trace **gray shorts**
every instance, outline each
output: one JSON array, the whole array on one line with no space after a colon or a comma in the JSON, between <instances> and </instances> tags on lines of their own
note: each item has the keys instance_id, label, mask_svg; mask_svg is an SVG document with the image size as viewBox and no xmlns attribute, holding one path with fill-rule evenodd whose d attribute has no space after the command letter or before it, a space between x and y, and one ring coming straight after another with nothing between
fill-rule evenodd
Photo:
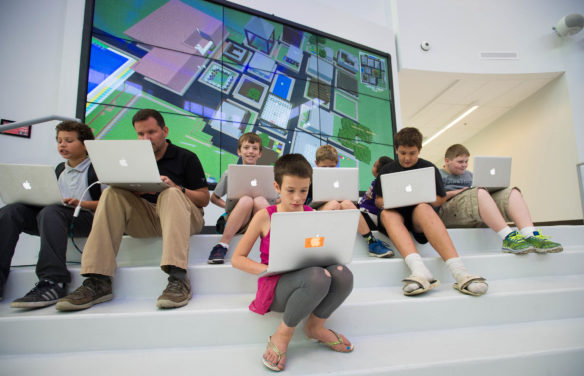
<instances>
[{"instance_id":1,"label":"gray shorts","mask_svg":"<svg viewBox=\"0 0 584 376\"><path fill-rule=\"evenodd\" d=\"M448 228L467 228L486 227L479 214L478 199L478 190L483 188L470 188L453 197L440 207L438 213L444 224ZM509 215L509 197L512 190L518 188L514 187L510 187L493 193L491 195L503 217L506 222L512 222Z\"/></svg>"}]
</instances>

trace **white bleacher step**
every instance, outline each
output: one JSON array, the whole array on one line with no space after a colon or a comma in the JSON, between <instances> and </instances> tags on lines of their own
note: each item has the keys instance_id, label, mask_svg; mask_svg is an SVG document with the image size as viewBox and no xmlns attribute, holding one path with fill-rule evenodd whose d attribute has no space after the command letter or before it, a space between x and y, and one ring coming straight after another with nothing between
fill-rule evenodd
<instances>
[{"instance_id":1,"label":"white bleacher step","mask_svg":"<svg viewBox=\"0 0 584 376\"><path fill-rule=\"evenodd\" d=\"M343 354L330 351L321 345L305 341L294 343L288 348L286 375L372 375L428 376L457 375L489 376L496 375L523 375L538 376L548 375L579 376L584 368L584 318L502 325L482 326L460 329L421 331L414 333L350 337L356 347L352 354ZM138 375L144 376L166 374L170 372L174 375L274 375L271 371L264 368L260 359L265 347L265 341L255 344L143 350L111 351L88 351L75 353L12 355L0 356L3 374L20 374L59 375L70 374L74 370L82 370L84 376L111 374ZM222 331L238 330L237 325ZM363 319L356 316L355 321Z\"/></svg>"},{"instance_id":2,"label":"white bleacher step","mask_svg":"<svg viewBox=\"0 0 584 376\"><path fill-rule=\"evenodd\" d=\"M569 246L564 252L555 254L540 254L514 255L502 253L499 249L465 254L462 258L469 271L475 274L484 276L488 280L511 278L524 278L538 276L557 276L582 273L584 269L584 246ZM205 260L195 264L192 260L189 273L194 294L223 294L254 293L257 288L257 277L235 269L228 263L223 265L208 265ZM410 274L402 258L383 259L368 257L365 250L356 250L353 261L349 266L354 275L355 288L383 286L402 286L401 280ZM113 282L114 292L117 296L144 297L157 297L166 283L166 276L158 266L130 266L118 268ZM14 267L11 272L5 288L5 299L17 298L25 294L38 281L33 267ZM436 278L443 282L449 282L452 278L446 266L434 251L425 252L424 261ZM68 265L72 278L71 289L78 287L82 281L79 265Z\"/></svg>"},{"instance_id":3,"label":"white bleacher step","mask_svg":"<svg viewBox=\"0 0 584 376\"><path fill-rule=\"evenodd\" d=\"M117 261L120 266L134 265L145 266L154 266L159 264L161 253L161 238L138 239L127 236L122 241ZM461 255L485 251L499 251L501 246L501 241L495 233L486 227L477 229L448 229L455 246ZM581 245L584 238L584 226L548 226L542 228L543 233L550 236L556 241L560 242L565 247ZM22 233L12 262L13 266L36 264L40 238ZM191 237L190 252L189 259L190 263L200 263L206 261L211 249L220 239L220 235L212 234L199 234ZM67 255L68 261L79 262L81 258L80 253L75 249L70 240ZM355 250L356 257L367 254L367 248L363 240L358 237ZM418 246L421 255L430 255L435 254L430 244ZM236 235L231 243L229 257L242 235ZM374 231L377 237L391 244L388 238ZM82 249L85 239L76 239L77 246ZM252 254L257 254L259 241L254 247Z\"/></svg>"},{"instance_id":4,"label":"white bleacher step","mask_svg":"<svg viewBox=\"0 0 584 376\"><path fill-rule=\"evenodd\" d=\"M0 303L0 331L4 337L18 340L0 342L0 354L14 354L94 350L207 346L254 343L261 342L265 336L276 328L281 318L280 313L271 313L263 317L247 310L253 294L196 295L187 306L176 310L160 310L155 307L155 298L118 298L83 311L71 313L58 312L52 307L36 310L11 310L7 302ZM478 298L464 295L454 290L448 282L422 296L403 297L400 287L357 288L330 319L328 324L351 336L370 335L499 324L584 317L584 274L574 275L492 281L487 295Z\"/></svg>"}]
</instances>

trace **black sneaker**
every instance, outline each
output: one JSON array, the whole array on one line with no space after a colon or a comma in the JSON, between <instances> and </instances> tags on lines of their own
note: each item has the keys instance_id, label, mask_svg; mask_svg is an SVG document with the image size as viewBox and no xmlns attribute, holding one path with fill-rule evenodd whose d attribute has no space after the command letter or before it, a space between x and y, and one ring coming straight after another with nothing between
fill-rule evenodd
<instances>
[{"instance_id":1,"label":"black sneaker","mask_svg":"<svg viewBox=\"0 0 584 376\"><path fill-rule=\"evenodd\" d=\"M61 287L56 283L50 280L40 280L24 297L12 301L10 305L11 308L41 308L55 304L58 300L66 295L66 287Z\"/></svg>"},{"instance_id":2,"label":"black sneaker","mask_svg":"<svg viewBox=\"0 0 584 376\"><path fill-rule=\"evenodd\" d=\"M228 251L229 250L220 244L216 244L213 248L208 259L208 263L211 264L223 264L224 262L225 256Z\"/></svg>"},{"instance_id":3,"label":"black sneaker","mask_svg":"<svg viewBox=\"0 0 584 376\"><path fill-rule=\"evenodd\" d=\"M176 308L180 307L185 306L192 297L190 282L188 278L182 279L178 279L171 277L168 278L169 281L167 286L157 301L157 306L160 308Z\"/></svg>"},{"instance_id":4,"label":"black sneaker","mask_svg":"<svg viewBox=\"0 0 584 376\"><path fill-rule=\"evenodd\" d=\"M103 278L89 277L84 280L82 285L73 292L58 301L56 305L56 309L62 311L74 311L88 308L96 304L108 301L113 298L111 278Z\"/></svg>"}]
</instances>

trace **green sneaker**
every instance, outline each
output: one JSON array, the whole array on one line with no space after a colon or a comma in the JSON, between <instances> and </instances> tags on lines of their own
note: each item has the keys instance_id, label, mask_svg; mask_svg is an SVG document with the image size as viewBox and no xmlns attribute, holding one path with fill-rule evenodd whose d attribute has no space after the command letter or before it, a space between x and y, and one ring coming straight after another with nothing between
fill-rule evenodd
<instances>
[{"instance_id":1,"label":"green sneaker","mask_svg":"<svg viewBox=\"0 0 584 376\"><path fill-rule=\"evenodd\" d=\"M535 249L533 245L527 242L525 238L519 233L517 231L513 231L503 240L502 251L507 253L518 254L526 254L535 251Z\"/></svg>"},{"instance_id":2,"label":"green sneaker","mask_svg":"<svg viewBox=\"0 0 584 376\"><path fill-rule=\"evenodd\" d=\"M533 236L524 239L531 245L532 245L537 253L558 253L563 251L563 248L561 244L551 241L549 236L545 236L538 231L535 231Z\"/></svg>"}]
</instances>

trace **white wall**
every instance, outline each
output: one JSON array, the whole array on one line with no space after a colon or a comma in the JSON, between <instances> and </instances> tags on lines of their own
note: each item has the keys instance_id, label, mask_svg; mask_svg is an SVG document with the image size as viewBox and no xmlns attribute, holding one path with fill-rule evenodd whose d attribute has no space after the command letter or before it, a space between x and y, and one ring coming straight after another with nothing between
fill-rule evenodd
<instances>
[{"instance_id":1,"label":"white wall","mask_svg":"<svg viewBox=\"0 0 584 376\"><path fill-rule=\"evenodd\" d=\"M584 14L584 1L580 0L433 0L392 0L400 24L396 33L398 39L399 69L408 69L449 72L480 73L520 73L565 72L570 101L572 105L575 140L578 152L577 161L584 161L584 65L584 31L572 37L559 38L552 29L559 19L570 13ZM517 52L518 60L481 60L479 52ZM423 52L419 46L425 40L431 43L431 51ZM555 105L553 100L547 105Z\"/></svg>"},{"instance_id":2,"label":"white wall","mask_svg":"<svg viewBox=\"0 0 584 376\"><path fill-rule=\"evenodd\" d=\"M512 156L513 162L511 184L520 188L529 207L534 221L546 221L582 219L582 207L580 203L577 171L575 161L577 156L567 82L567 78L564 74L527 99L465 143L473 156L480 155Z\"/></svg>"},{"instance_id":3,"label":"white wall","mask_svg":"<svg viewBox=\"0 0 584 376\"><path fill-rule=\"evenodd\" d=\"M571 13L584 14L584 0L493 0L489 1L475 0L393 0L394 15L400 20L396 31L399 69L487 74L564 72L563 76L546 87L467 142L473 154L513 155L513 183L522 186L535 221L581 219L580 198L576 178L576 163L584 161L584 41L584 31L574 36L559 38L551 28L564 16ZM480 52L516 52L519 58L512 60L485 60L480 58ZM429 41L432 49L426 53L419 48L421 41ZM543 174L553 177L542 178Z\"/></svg>"},{"instance_id":4,"label":"white wall","mask_svg":"<svg viewBox=\"0 0 584 376\"><path fill-rule=\"evenodd\" d=\"M2 63L0 73L0 117L17 121L27 120L55 114L74 118L75 111L84 2L72 0L19 0L19 1L0 1L0 54ZM51 122L33 127L31 140L10 136L0 135L0 162L55 164L62 160L57 154L54 127L58 122Z\"/></svg>"}]
</instances>

